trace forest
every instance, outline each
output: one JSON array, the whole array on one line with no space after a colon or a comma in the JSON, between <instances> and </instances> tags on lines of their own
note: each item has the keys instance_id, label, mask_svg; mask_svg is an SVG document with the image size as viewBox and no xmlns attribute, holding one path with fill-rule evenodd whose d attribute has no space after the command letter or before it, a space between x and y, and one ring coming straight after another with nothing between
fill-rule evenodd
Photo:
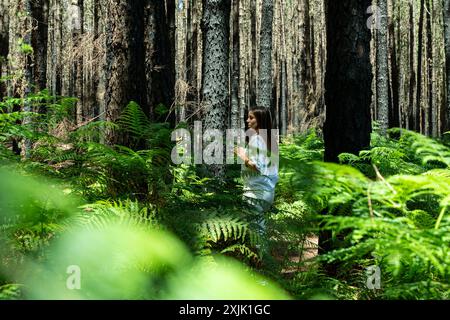
<instances>
[{"instance_id":1,"label":"forest","mask_svg":"<svg viewBox=\"0 0 450 320\"><path fill-rule=\"evenodd\" d=\"M0 300L334 300L446 300L450 299L450 31L450 0L0 0ZM276 180L269 179L251 153L252 136L230 152L225 146L225 132L251 130L272 129L271 139L262 138L272 153L276 145ZM250 201L245 196L251 178L275 181L270 200ZM226 153L228 161L210 161ZM265 128L260 114L270 115Z\"/></svg>"}]
</instances>

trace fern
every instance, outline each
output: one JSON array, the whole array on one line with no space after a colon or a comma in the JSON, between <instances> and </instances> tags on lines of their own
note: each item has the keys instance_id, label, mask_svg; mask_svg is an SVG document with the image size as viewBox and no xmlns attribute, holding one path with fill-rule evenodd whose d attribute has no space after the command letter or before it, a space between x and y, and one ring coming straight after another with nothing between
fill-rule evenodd
<instances>
[{"instance_id":1,"label":"fern","mask_svg":"<svg viewBox=\"0 0 450 320\"><path fill-rule=\"evenodd\" d=\"M124 201L99 201L93 204L83 205L84 213L76 218L77 223L89 227L89 228L102 229L109 227L112 223L138 227L155 227L156 225L154 215L154 209L150 207L143 207L137 202L128 199Z\"/></svg>"},{"instance_id":2,"label":"fern","mask_svg":"<svg viewBox=\"0 0 450 320\"><path fill-rule=\"evenodd\" d=\"M201 232L208 235L213 242L217 242L222 239L225 241L232 239L236 240L238 239L245 240L248 235L251 244L256 243L256 234L249 232L248 224L240 220L235 217L229 216L221 216L211 215L201 224Z\"/></svg>"},{"instance_id":3,"label":"fern","mask_svg":"<svg viewBox=\"0 0 450 320\"><path fill-rule=\"evenodd\" d=\"M147 117L139 105L135 102L131 101L122 112L117 122L121 129L130 135L131 138L138 141L144 137L148 134L150 123Z\"/></svg>"}]
</instances>

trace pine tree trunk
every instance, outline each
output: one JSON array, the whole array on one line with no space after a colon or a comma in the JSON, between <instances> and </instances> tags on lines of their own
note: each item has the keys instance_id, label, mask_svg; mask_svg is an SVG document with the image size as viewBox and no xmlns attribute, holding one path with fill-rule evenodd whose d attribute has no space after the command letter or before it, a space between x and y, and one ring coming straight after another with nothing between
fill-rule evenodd
<instances>
[{"instance_id":1,"label":"pine tree trunk","mask_svg":"<svg viewBox=\"0 0 450 320\"><path fill-rule=\"evenodd\" d=\"M25 74L23 87L24 91L23 97L25 98L23 109L24 112L34 112L31 102L27 99L32 92L32 88L34 85L33 81L34 79L33 74L34 70L33 65L33 58L31 53L21 53L24 55L25 63ZM24 0L24 10L27 17L24 21L23 29L24 35L23 40L25 44L32 45L32 9L31 0ZM23 156L26 159L30 157L32 148L32 141L26 137L24 140L24 146L22 150ZM32 126L32 119L26 115L22 123L26 126Z\"/></svg>"},{"instance_id":2,"label":"pine tree trunk","mask_svg":"<svg viewBox=\"0 0 450 320\"><path fill-rule=\"evenodd\" d=\"M389 126L389 107L388 103L389 101L388 94L389 87L388 76L389 72L388 67L388 25L387 4L387 0L378 0L379 14L380 12L380 29L377 30L377 79L376 83L377 87L377 118L380 128L381 135L386 135L386 132Z\"/></svg>"},{"instance_id":3,"label":"pine tree trunk","mask_svg":"<svg viewBox=\"0 0 450 320\"><path fill-rule=\"evenodd\" d=\"M144 11L143 0L137 0L130 2L126 0L108 0L108 11L109 22L107 25L106 82L105 103L106 119L113 122L118 119L122 111L130 101L134 101L142 106L146 106L146 88L144 58L144 43L143 39L144 35ZM126 137L122 137L112 130L107 133L106 139L109 144L116 144L118 143L127 144Z\"/></svg>"},{"instance_id":4,"label":"pine tree trunk","mask_svg":"<svg viewBox=\"0 0 450 320\"><path fill-rule=\"evenodd\" d=\"M101 65L103 61L99 61L98 65L94 66L93 70L92 79L90 84L90 93L88 97L88 106L89 110L88 113L90 120L100 116L100 104L104 100L98 98L98 94L99 90L101 73L99 65ZM102 1L92 1L92 5L91 9L93 14L93 39L94 43L97 43L100 36L100 23L101 7ZM92 53L95 59L101 60L96 57L98 57L100 49L95 46Z\"/></svg>"},{"instance_id":5,"label":"pine tree trunk","mask_svg":"<svg viewBox=\"0 0 450 320\"><path fill-rule=\"evenodd\" d=\"M400 109L399 96L400 81L399 76L399 65L400 67L399 59L398 44L400 41L400 34L395 34L395 23L394 19L390 19L389 22L390 59L390 69L391 81L390 85L391 99L392 102L390 108L389 127L400 127L400 117L401 113ZM394 14L395 7L393 7L393 2L390 0L389 3L392 9L391 14ZM397 23L398 27L399 25L398 21Z\"/></svg>"},{"instance_id":6,"label":"pine tree trunk","mask_svg":"<svg viewBox=\"0 0 450 320\"><path fill-rule=\"evenodd\" d=\"M445 47L446 75L445 73L446 85L446 107L444 112L445 116L444 122L444 126L443 130L446 131L450 130L450 0L444 0L444 27Z\"/></svg>"},{"instance_id":7,"label":"pine tree trunk","mask_svg":"<svg viewBox=\"0 0 450 320\"><path fill-rule=\"evenodd\" d=\"M226 123L229 100L229 26L230 0L203 0L203 9L202 30L204 38L203 59L203 83L202 88L203 97L206 113L204 124L205 130L210 129L217 129L223 132L226 128ZM212 165L209 169L214 176L223 177L225 167L222 165ZM223 159L223 155L217 155Z\"/></svg>"},{"instance_id":8,"label":"pine tree trunk","mask_svg":"<svg viewBox=\"0 0 450 320\"><path fill-rule=\"evenodd\" d=\"M6 75L7 71L7 62L6 60L8 56L9 52L9 0L0 0L0 78ZM7 94L7 90L5 82L0 80L0 102Z\"/></svg>"},{"instance_id":9,"label":"pine tree trunk","mask_svg":"<svg viewBox=\"0 0 450 320\"><path fill-rule=\"evenodd\" d=\"M171 107L174 99L175 73L174 75L175 65L175 54L172 50L173 46L171 42L173 39L170 38L170 27L168 23L172 18L168 17L176 13L168 11L166 16L165 6L163 1L150 1L150 5L147 11L146 17L146 21L152 21L152 23L146 23L146 70L147 83L152 85L147 85L147 99L150 106L150 114L152 118L158 118L153 109L162 103L167 109ZM151 39L149 42L147 39Z\"/></svg>"},{"instance_id":10,"label":"pine tree trunk","mask_svg":"<svg viewBox=\"0 0 450 320\"><path fill-rule=\"evenodd\" d=\"M232 74L231 81L232 79L231 92L231 128L240 128L240 110L239 87L240 65L239 56L240 58L240 41L239 34L240 36L239 19L239 12L240 0L233 0L232 7L232 14L233 20L232 25L233 29L232 40L233 40L232 47Z\"/></svg>"},{"instance_id":11,"label":"pine tree trunk","mask_svg":"<svg viewBox=\"0 0 450 320\"><path fill-rule=\"evenodd\" d=\"M370 0L359 1L357 0L339 1L328 0L327 25L327 65L325 85L326 91L325 95L327 110L326 120L324 129L325 147L325 161L337 162L339 154L345 152L356 154L370 145L371 120L370 113L372 72L370 62L370 32L366 25L366 19L365 12L371 4Z\"/></svg>"},{"instance_id":12,"label":"pine tree trunk","mask_svg":"<svg viewBox=\"0 0 450 320\"><path fill-rule=\"evenodd\" d=\"M325 81L326 121L324 127L325 161L338 162L338 155L344 152L356 154L370 146L371 120L370 108L371 100L372 69L370 59L370 31L366 24L367 17L365 13L367 9L371 4L371 0L350 0L344 1L326 0L327 34L327 63ZM327 252L334 248L330 232L322 231L319 235L319 253ZM326 272L330 275L334 275L337 269L337 265L324 265Z\"/></svg>"},{"instance_id":13,"label":"pine tree trunk","mask_svg":"<svg viewBox=\"0 0 450 320\"><path fill-rule=\"evenodd\" d=\"M428 74L427 76L428 86L427 90L428 96L427 104L425 109L426 115L425 133L430 136L433 136L433 117L434 119L433 110L434 106L433 105L433 51L432 26L432 1L427 1L426 25L427 33L426 31L427 41L427 70Z\"/></svg>"},{"instance_id":14,"label":"pine tree trunk","mask_svg":"<svg viewBox=\"0 0 450 320\"><path fill-rule=\"evenodd\" d=\"M84 19L84 0L72 1L71 12L71 29L73 49L75 53L74 55L72 71L73 95L78 98L76 106L76 120L77 124L81 124L84 120L83 108L84 106L84 93L83 88L84 84L83 79L83 54L80 52L84 49L81 46L81 42L84 31L83 29Z\"/></svg>"},{"instance_id":15,"label":"pine tree trunk","mask_svg":"<svg viewBox=\"0 0 450 320\"><path fill-rule=\"evenodd\" d=\"M247 98L248 94L248 90L247 90L249 83L248 67L249 61L247 58L249 53L248 46L248 37L246 37L249 29L247 21L249 19L246 19L249 14L248 6L246 5L248 0L239 0L239 21L240 25L239 30L239 52L240 68L239 91L239 99L240 103L239 114L239 121L241 129L245 129L245 115Z\"/></svg>"},{"instance_id":16,"label":"pine tree trunk","mask_svg":"<svg viewBox=\"0 0 450 320\"><path fill-rule=\"evenodd\" d=\"M417 78L417 82L416 101L415 120L415 124L414 129L419 132L423 132L422 127L422 82L423 84L422 78L423 72L422 74L423 56L423 34L424 18L425 4L424 0L421 0L420 3L419 25L418 36L418 43Z\"/></svg>"},{"instance_id":17,"label":"pine tree trunk","mask_svg":"<svg viewBox=\"0 0 450 320\"><path fill-rule=\"evenodd\" d=\"M273 0L262 0L262 11L260 43L259 62L259 79L258 90L257 105L267 109L271 109L272 97L272 88L273 90L272 81L272 35L273 13Z\"/></svg>"},{"instance_id":18,"label":"pine tree trunk","mask_svg":"<svg viewBox=\"0 0 450 320\"><path fill-rule=\"evenodd\" d=\"M283 59L281 62L281 116L281 135L286 136L287 134L288 128L287 130L288 122L288 115L286 97L286 63Z\"/></svg>"},{"instance_id":19,"label":"pine tree trunk","mask_svg":"<svg viewBox=\"0 0 450 320\"><path fill-rule=\"evenodd\" d=\"M414 54L415 42L415 34L414 11L414 6L412 0L409 4L409 54L408 52L409 60L409 72L410 76L409 83L409 103L407 129L414 130L416 126L415 116L416 104L415 96L416 96L416 82L417 77L414 60L415 58Z\"/></svg>"}]
</instances>

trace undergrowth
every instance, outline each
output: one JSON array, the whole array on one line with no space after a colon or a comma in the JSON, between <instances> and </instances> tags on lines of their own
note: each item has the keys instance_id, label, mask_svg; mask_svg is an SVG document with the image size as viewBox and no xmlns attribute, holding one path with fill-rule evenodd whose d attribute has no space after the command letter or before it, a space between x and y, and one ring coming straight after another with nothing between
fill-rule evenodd
<instances>
[{"instance_id":1,"label":"undergrowth","mask_svg":"<svg viewBox=\"0 0 450 320\"><path fill-rule=\"evenodd\" d=\"M231 167L220 186L215 179L200 174L195 166L173 165L170 158L174 143L171 139L171 129L168 123L151 123L137 103L129 102L116 124L98 120L78 125L72 122L75 104L73 98L51 97L44 91L28 98L36 113L14 112L25 101L9 98L0 103L0 157L2 181L0 185L0 249L0 299L12 299L34 295L22 289L21 279L10 270L29 270L36 263L56 262L54 244L81 230L94 239L110 239L102 232L118 225L111 233L120 236L128 235L128 228L142 235L137 238L169 241L165 234L175 235L181 241L187 253L180 256L175 252L169 252L183 261L190 255L208 265L218 263L223 255L242 262L246 271L255 270L279 284L296 299L448 299L450 272L450 219L448 213L450 198L450 150L447 133L440 139L432 139L407 130L391 129L386 137L373 133L371 148L356 155L340 154L340 164L323 163L324 144L314 131L285 139L280 147L280 180L276 190L276 201L268 216L268 233L262 236L258 229L257 218L241 198L242 190L238 167ZM136 270L151 278L151 291L132 288L130 298L161 298L171 285L171 276L202 269L180 269L156 243L152 250L161 250L157 269L144 252L129 250L140 257L135 264L119 264L126 270ZM324 230L330 231L334 250L317 256L317 236ZM103 138L112 130L121 134L126 145L107 145ZM336 274L329 274L322 266L331 264L338 266ZM379 287L372 276L371 270L379 270ZM97 282L93 281L91 297L105 297L95 293ZM269 254L264 255L259 248L268 243ZM28 151L23 141L32 142ZM138 242L125 243L139 246Z\"/></svg>"}]
</instances>

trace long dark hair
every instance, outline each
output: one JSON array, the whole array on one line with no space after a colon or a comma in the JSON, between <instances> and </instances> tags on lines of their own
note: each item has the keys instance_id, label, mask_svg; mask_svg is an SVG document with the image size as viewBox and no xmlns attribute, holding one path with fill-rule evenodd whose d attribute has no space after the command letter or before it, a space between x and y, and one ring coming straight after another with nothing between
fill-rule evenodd
<instances>
[{"instance_id":1,"label":"long dark hair","mask_svg":"<svg viewBox=\"0 0 450 320\"><path fill-rule=\"evenodd\" d=\"M273 147L277 149L272 149L272 137L273 121L271 113L269 109L260 107L250 108L249 112L252 112L256 119L258 125L258 129L265 129L267 133L268 134L262 135L262 136L266 143L267 149L269 153L274 151L276 152L278 151L277 147L277 143ZM276 139L275 142L277 142Z\"/></svg>"}]
</instances>

